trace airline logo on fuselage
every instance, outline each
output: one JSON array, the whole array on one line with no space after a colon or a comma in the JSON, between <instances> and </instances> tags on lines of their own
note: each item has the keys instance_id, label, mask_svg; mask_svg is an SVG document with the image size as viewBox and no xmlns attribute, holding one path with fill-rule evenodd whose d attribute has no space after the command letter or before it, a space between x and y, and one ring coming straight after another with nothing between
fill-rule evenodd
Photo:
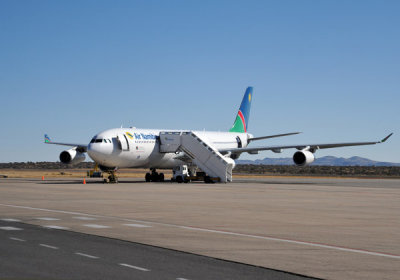
<instances>
[{"instance_id":1,"label":"airline logo on fuselage","mask_svg":"<svg viewBox=\"0 0 400 280\"><path fill-rule=\"evenodd\" d=\"M156 139L156 135L149 133L151 134L138 133L134 133L126 132L126 134L130 139L143 140L154 140Z\"/></svg>"},{"instance_id":2,"label":"airline logo on fuselage","mask_svg":"<svg viewBox=\"0 0 400 280\"><path fill-rule=\"evenodd\" d=\"M127 132L126 131L126 135L131 139L135 138L134 137L131 133Z\"/></svg>"}]
</instances>

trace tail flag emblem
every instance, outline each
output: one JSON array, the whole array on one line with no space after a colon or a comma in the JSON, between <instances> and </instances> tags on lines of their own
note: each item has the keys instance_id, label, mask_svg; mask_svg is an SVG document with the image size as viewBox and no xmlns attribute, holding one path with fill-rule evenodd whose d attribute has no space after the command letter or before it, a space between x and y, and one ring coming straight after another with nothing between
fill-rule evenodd
<instances>
[{"instance_id":1,"label":"tail flag emblem","mask_svg":"<svg viewBox=\"0 0 400 280\"><path fill-rule=\"evenodd\" d=\"M243 99L239 109L234 123L232 128L228 131L233 132L245 133L247 132L250 113L251 101L252 101L253 87L248 87L243 97Z\"/></svg>"}]
</instances>

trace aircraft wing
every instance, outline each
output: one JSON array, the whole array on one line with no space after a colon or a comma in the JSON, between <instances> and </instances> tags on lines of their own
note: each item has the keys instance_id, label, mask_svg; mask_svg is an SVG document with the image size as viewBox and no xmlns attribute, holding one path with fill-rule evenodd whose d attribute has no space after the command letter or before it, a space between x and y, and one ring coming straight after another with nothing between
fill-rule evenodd
<instances>
[{"instance_id":1,"label":"aircraft wing","mask_svg":"<svg viewBox=\"0 0 400 280\"><path fill-rule=\"evenodd\" d=\"M386 141L393 133L391 133L383 139L379 141L369 142L356 142L340 143L318 144L291 145L275 146L250 147L242 148L220 149L219 152L224 153L238 153L247 152L251 154L255 154L261 151L270 150L277 153L281 152L281 150L286 149L295 148L299 150L307 149L311 151L315 151L319 149L335 148L340 147L353 146L370 145L382 143Z\"/></svg>"},{"instance_id":2,"label":"aircraft wing","mask_svg":"<svg viewBox=\"0 0 400 280\"><path fill-rule=\"evenodd\" d=\"M69 143L55 142L51 141L51 140L47 134L45 134L45 141L43 141L47 144L61 145L65 146L76 147L82 152L87 152L87 144L83 144Z\"/></svg>"}]
</instances>

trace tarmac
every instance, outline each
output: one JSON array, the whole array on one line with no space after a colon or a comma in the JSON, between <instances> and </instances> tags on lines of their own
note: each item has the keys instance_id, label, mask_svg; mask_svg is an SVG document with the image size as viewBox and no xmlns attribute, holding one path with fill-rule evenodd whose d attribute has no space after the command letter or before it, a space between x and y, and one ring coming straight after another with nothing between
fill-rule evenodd
<instances>
[{"instance_id":1,"label":"tarmac","mask_svg":"<svg viewBox=\"0 0 400 280\"><path fill-rule=\"evenodd\" d=\"M297 277L306 276L327 279L398 279L400 272L400 180L380 179L343 179L283 178L267 177L254 179L238 179L230 184L178 183L146 183L137 179L121 179L120 184L101 184L98 179L89 179L85 185L78 179L54 179L41 181L36 179L0 179L0 219L5 224L0 224L0 233L15 231L4 229L20 222L50 229L57 235L61 232L68 231L149 245L197 255L291 273L283 277ZM213 279L197 271L190 279ZM177 279L188 279L176 274ZM219 275L218 279L225 279Z\"/></svg>"},{"instance_id":2,"label":"tarmac","mask_svg":"<svg viewBox=\"0 0 400 280\"><path fill-rule=\"evenodd\" d=\"M16 222L0 221L0 228L8 228L0 231L0 279L116 279L120 280L127 279L229 279L233 280L250 279L256 279L304 280L309 278L273 270L200 256L136 243L57 229L48 228Z\"/></svg>"}]
</instances>

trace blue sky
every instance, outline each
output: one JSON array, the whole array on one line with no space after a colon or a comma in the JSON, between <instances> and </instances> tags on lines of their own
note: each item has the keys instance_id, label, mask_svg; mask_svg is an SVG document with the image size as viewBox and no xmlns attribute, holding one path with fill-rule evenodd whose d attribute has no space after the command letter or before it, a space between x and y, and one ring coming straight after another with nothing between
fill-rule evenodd
<instances>
[{"instance_id":1,"label":"blue sky","mask_svg":"<svg viewBox=\"0 0 400 280\"><path fill-rule=\"evenodd\" d=\"M1 127L0 148L0 162L19 161L57 161L62 148L43 144L43 134L47 133L56 141L87 143L98 131L123 125L144 128L227 130L231 127L244 91L248 85L254 86L254 92L249 131L257 136L296 131L303 131L301 135L260 142L256 144L322 143L381 139L391 131L396 134L384 145L326 150L317 152L317 156L331 155L344 157L361 156L376 160L400 162L399 114L400 96L400 3L396 1L44 1L2 1L0 3L0 123ZM242 158L284 157L293 155L291 150L279 155L264 152L257 156L246 155Z\"/></svg>"}]
</instances>

